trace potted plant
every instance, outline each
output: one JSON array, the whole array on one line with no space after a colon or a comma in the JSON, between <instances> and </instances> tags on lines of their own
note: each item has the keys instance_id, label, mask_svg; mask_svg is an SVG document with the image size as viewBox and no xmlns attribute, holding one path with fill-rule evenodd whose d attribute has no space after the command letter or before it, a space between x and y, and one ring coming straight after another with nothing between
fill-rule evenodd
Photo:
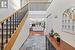
<instances>
[{"instance_id":1,"label":"potted plant","mask_svg":"<svg viewBox=\"0 0 75 50\"><path fill-rule=\"evenodd\" d=\"M54 30L52 28L50 35L52 37L54 37Z\"/></svg>"},{"instance_id":2,"label":"potted plant","mask_svg":"<svg viewBox=\"0 0 75 50\"><path fill-rule=\"evenodd\" d=\"M60 43L60 35L57 33L55 33L55 35L56 41L59 46Z\"/></svg>"},{"instance_id":3,"label":"potted plant","mask_svg":"<svg viewBox=\"0 0 75 50\"><path fill-rule=\"evenodd\" d=\"M59 46L60 42L60 36L57 36L56 41L57 39L57 43Z\"/></svg>"},{"instance_id":4,"label":"potted plant","mask_svg":"<svg viewBox=\"0 0 75 50\"><path fill-rule=\"evenodd\" d=\"M54 34L55 39L56 37L57 39L58 34L56 31Z\"/></svg>"}]
</instances>

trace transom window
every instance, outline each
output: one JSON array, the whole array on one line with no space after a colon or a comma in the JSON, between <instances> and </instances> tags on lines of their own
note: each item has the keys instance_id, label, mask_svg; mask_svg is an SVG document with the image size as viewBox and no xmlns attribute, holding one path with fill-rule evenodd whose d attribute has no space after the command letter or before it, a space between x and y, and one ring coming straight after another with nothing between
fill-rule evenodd
<instances>
[{"instance_id":1,"label":"transom window","mask_svg":"<svg viewBox=\"0 0 75 50\"><path fill-rule=\"evenodd\" d=\"M8 8L8 0L0 0L0 8Z\"/></svg>"}]
</instances>

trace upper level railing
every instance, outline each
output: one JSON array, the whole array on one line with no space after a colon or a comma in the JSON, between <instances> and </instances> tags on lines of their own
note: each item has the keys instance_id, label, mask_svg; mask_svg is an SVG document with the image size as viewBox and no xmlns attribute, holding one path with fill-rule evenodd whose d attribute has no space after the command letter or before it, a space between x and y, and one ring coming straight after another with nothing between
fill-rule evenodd
<instances>
[{"instance_id":1,"label":"upper level railing","mask_svg":"<svg viewBox=\"0 0 75 50\"><path fill-rule=\"evenodd\" d=\"M4 19L0 21L0 50L4 50L4 49L9 41L9 40L12 36L13 33L14 35L14 33L18 27L18 26L27 13L28 11L28 4L26 5L11 15Z\"/></svg>"}]
</instances>

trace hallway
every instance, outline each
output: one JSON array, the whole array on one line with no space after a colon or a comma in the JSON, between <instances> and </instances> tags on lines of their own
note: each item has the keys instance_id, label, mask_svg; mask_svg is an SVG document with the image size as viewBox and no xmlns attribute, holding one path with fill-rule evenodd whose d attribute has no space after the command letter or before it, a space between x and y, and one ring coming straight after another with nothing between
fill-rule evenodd
<instances>
[{"instance_id":1,"label":"hallway","mask_svg":"<svg viewBox=\"0 0 75 50\"><path fill-rule=\"evenodd\" d=\"M25 42L20 50L45 50L45 36L33 36L29 38L26 43Z\"/></svg>"},{"instance_id":2,"label":"hallway","mask_svg":"<svg viewBox=\"0 0 75 50\"><path fill-rule=\"evenodd\" d=\"M36 32L30 31L30 35L26 42L24 43L20 49L21 50L46 50L46 46L45 43L46 45L45 39L46 41L44 34L44 32Z\"/></svg>"}]
</instances>

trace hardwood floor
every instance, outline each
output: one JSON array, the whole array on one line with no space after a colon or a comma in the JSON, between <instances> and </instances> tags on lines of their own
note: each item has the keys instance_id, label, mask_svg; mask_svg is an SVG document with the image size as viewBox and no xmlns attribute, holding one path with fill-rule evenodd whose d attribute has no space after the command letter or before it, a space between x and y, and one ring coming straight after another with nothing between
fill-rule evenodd
<instances>
[{"instance_id":1,"label":"hardwood floor","mask_svg":"<svg viewBox=\"0 0 75 50\"><path fill-rule=\"evenodd\" d=\"M38 31L30 31L29 34L30 32L30 36L44 36L44 32Z\"/></svg>"}]
</instances>

